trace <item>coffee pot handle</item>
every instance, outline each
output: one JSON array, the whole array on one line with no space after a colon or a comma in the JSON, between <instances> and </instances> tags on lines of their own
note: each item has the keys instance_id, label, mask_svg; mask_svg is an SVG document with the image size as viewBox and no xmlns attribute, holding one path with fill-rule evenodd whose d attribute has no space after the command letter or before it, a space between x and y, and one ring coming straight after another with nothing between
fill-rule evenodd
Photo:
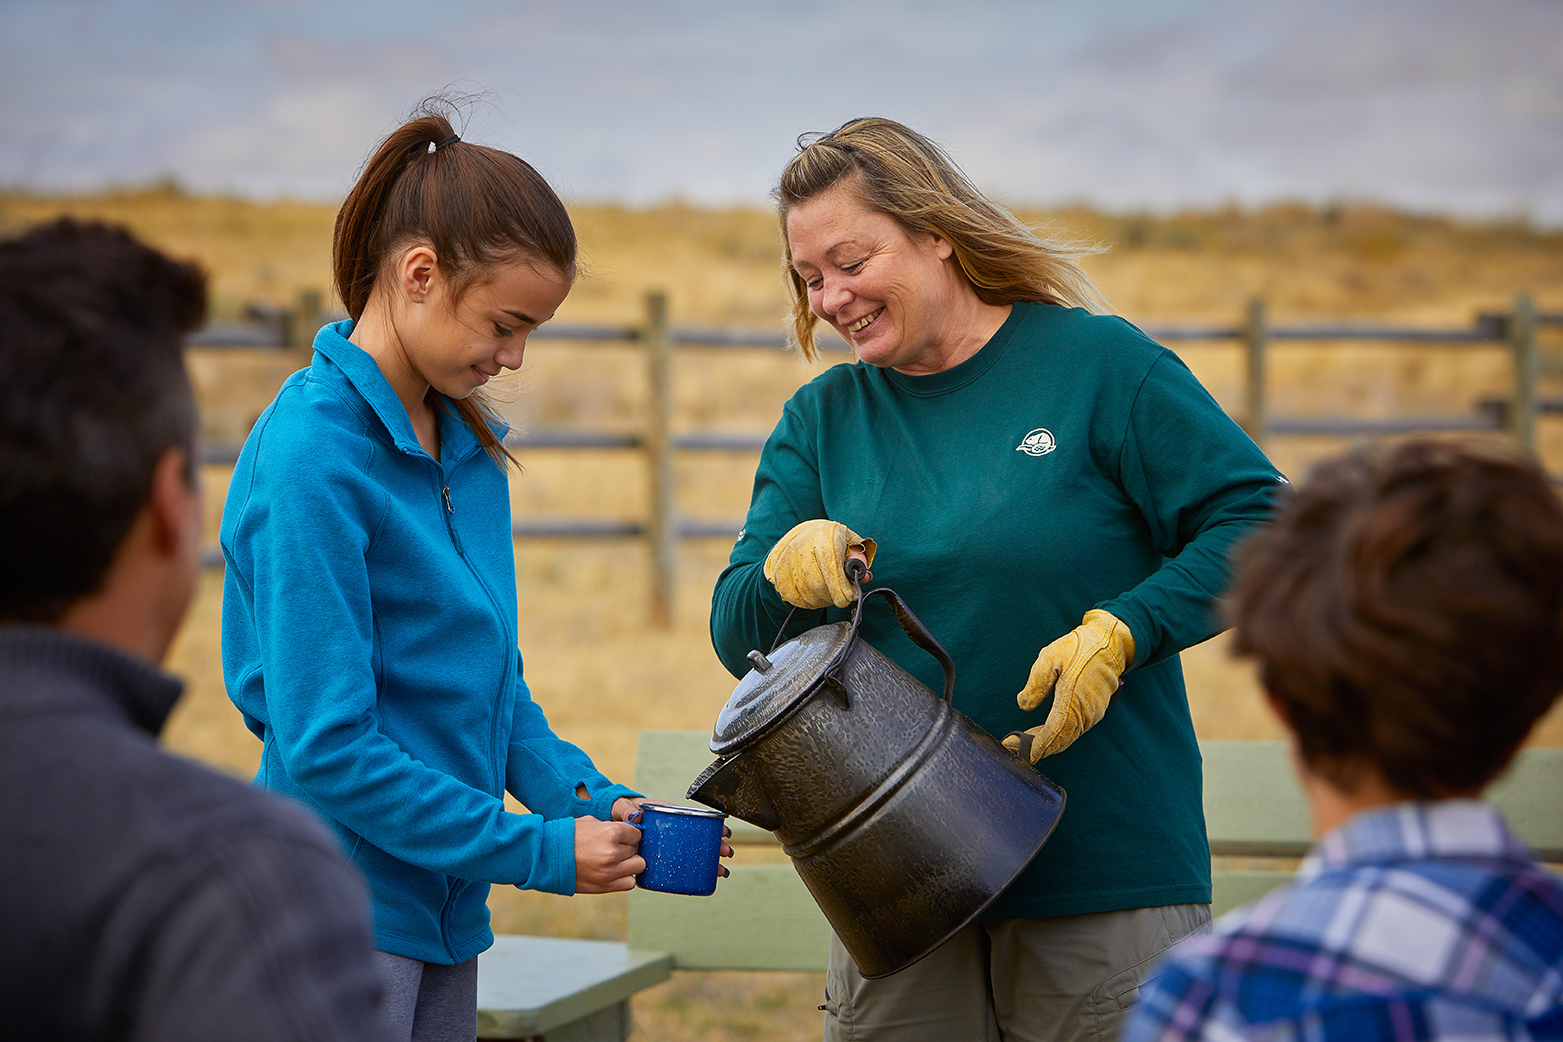
<instances>
[{"instance_id":1,"label":"coffee pot handle","mask_svg":"<svg viewBox=\"0 0 1563 1042\"><path fill-rule=\"evenodd\" d=\"M952 706L955 672L952 659L901 597L891 589L882 587L863 593L860 584L867 575L866 561L850 556L845 565L846 574L858 585L858 596L854 610L848 647L857 639L864 605L868 597L883 596L890 605L901 628L915 644L933 656L941 665L945 678L943 699ZM845 662L845 650L841 658Z\"/></svg>"}]
</instances>

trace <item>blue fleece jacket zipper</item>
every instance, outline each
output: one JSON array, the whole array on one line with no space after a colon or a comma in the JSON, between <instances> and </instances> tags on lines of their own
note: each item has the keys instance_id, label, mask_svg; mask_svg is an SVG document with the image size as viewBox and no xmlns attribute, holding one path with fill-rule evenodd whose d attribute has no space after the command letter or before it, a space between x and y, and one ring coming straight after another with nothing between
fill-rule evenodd
<instances>
[{"instance_id":1,"label":"blue fleece jacket zipper","mask_svg":"<svg viewBox=\"0 0 1563 1042\"><path fill-rule=\"evenodd\" d=\"M445 522L448 533L458 554L464 556L460 539L453 522L454 509L451 498L449 484L444 484L442 490L442 497L445 510Z\"/></svg>"}]
</instances>

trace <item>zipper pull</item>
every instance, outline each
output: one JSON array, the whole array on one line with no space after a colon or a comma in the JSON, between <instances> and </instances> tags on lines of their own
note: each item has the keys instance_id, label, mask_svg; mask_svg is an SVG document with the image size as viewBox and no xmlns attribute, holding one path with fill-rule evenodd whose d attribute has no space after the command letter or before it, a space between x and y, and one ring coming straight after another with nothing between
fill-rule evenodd
<instances>
[{"instance_id":1,"label":"zipper pull","mask_svg":"<svg viewBox=\"0 0 1563 1042\"><path fill-rule=\"evenodd\" d=\"M448 531L454 547L458 554L464 556L462 545L453 523L454 510L450 494L449 486L445 484L442 488L441 496L447 512L446 522Z\"/></svg>"}]
</instances>

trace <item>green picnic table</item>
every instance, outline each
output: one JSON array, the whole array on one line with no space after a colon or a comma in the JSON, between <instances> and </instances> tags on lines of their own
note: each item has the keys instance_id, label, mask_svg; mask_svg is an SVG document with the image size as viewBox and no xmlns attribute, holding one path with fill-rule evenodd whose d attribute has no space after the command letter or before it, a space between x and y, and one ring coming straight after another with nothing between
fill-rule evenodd
<instances>
[{"instance_id":1,"label":"green picnic table","mask_svg":"<svg viewBox=\"0 0 1563 1042\"><path fill-rule=\"evenodd\" d=\"M631 1032L629 998L636 992L670 978L673 962L671 954L635 951L618 942L511 935L496 936L494 947L478 956L478 1039L541 1039L547 1042L623 1042Z\"/></svg>"}]
</instances>

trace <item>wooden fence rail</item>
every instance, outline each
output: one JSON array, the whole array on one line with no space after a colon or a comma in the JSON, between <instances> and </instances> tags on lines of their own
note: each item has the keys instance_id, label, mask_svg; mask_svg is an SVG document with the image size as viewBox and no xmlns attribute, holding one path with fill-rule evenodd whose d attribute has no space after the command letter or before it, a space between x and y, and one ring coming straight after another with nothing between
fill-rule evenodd
<instances>
[{"instance_id":1,"label":"wooden fence rail","mask_svg":"<svg viewBox=\"0 0 1563 1042\"><path fill-rule=\"evenodd\" d=\"M1465 329L1426 329L1345 323L1270 326L1263 300L1250 301L1243 322L1232 326L1145 326L1143 331L1159 342L1240 341L1245 353L1245 411L1239 422L1261 447L1273 436L1397 435L1424 432L1507 432L1521 444L1534 450L1536 422L1541 414L1563 414L1563 400L1540 400L1538 330L1545 326L1563 327L1563 313L1538 313L1528 294L1520 293L1508 313L1484 312ZM651 616L658 626L671 624L677 543L680 539L734 538L742 520L711 522L680 517L674 497L673 456L680 452L758 452L766 433L671 432L674 397L671 360L673 349L788 350L788 339L781 334L669 327L665 294L655 292L647 295L645 323L640 327L548 325L533 334L534 338L604 344L639 344L645 348L651 410L644 433L615 433L577 429L539 429L511 435L505 443L515 449L626 450L645 452L650 482L650 515L644 522L570 518L518 519L512 525L516 538L607 539L644 538L649 542L652 575ZM1273 351L1288 342L1444 345L1507 349L1512 355L1513 384L1510 398L1484 400L1469 414L1368 418L1337 416L1273 416L1268 405L1268 364ZM318 294L303 294L295 310L252 308L249 322L213 324L191 334L186 343L194 348L295 349L303 361L314 332L325 317ZM237 445L208 445L202 451L203 463L232 465L239 453ZM837 337L821 335L820 350L848 354L849 346ZM206 563L221 566L220 553L211 553Z\"/></svg>"}]
</instances>

